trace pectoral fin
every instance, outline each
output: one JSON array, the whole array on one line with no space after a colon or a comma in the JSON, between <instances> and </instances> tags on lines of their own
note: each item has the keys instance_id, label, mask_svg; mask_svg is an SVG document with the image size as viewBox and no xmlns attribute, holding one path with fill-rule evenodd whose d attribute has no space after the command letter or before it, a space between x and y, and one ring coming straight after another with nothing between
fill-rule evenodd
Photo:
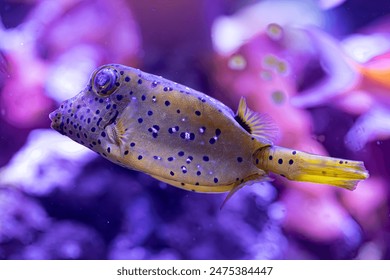
<instances>
[{"instance_id":1,"label":"pectoral fin","mask_svg":"<svg viewBox=\"0 0 390 280\"><path fill-rule=\"evenodd\" d=\"M120 148L120 153L123 154L125 149L125 143L128 143L132 132L136 129L134 128L135 122L135 116L134 118L136 112L135 108L136 104L136 101L131 102L123 111L120 115L117 114L114 122L108 125L105 129L109 140Z\"/></svg>"}]
</instances>

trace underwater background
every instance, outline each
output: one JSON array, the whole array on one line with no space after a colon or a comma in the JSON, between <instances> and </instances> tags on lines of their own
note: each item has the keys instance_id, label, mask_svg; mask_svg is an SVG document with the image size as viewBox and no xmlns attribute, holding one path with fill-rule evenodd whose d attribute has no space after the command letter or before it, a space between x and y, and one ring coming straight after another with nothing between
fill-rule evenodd
<instances>
[{"instance_id":1,"label":"underwater background","mask_svg":"<svg viewBox=\"0 0 390 280\"><path fill-rule=\"evenodd\" d=\"M390 2L357 0L271 0L265 1L235 0L145 0L0 0L0 259L390 259L389 197L390 183ZM50 128L49 114L63 101L77 94L86 84L92 71L104 63L121 63L176 81L215 97L236 111L240 97L245 96L251 109L271 116L279 128L279 145L319 154L364 161L371 178L360 183L354 192L329 186L292 182L279 177L271 182L247 186L241 190L220 210L225 194L207 194L191 193L159 182L144 174L119 167Z\"/></svg>"}]
</instances>

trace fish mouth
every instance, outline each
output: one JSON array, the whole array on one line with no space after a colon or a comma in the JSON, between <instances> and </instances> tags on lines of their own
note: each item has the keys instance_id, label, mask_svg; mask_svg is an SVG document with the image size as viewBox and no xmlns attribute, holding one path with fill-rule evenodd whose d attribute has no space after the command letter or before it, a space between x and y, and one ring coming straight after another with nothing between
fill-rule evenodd
<instances>
[{"instance_id":1,"label":"fish mouth","mask_svg":"<svg viewBox=\"0 0 390 280\"><path fill-rule=\"evenodd\" d=\"M56 110L52 112L49 114L49 118L52 122L55 118L58 110Z\"/></svg>"},{"instance_id":2,"label":"fish mouth","mask_svg":"<svg viewBox=\"0 0 390 280\"><path fill-rule=\"evenodd\" d=\"M64 134L63 129L63 125L64 125L62 121L62 116L58 109L49 114L49 119L51 120L51 124L50 127L55 130L61 133L62 134Z\"/></svg>"}]
</instances>

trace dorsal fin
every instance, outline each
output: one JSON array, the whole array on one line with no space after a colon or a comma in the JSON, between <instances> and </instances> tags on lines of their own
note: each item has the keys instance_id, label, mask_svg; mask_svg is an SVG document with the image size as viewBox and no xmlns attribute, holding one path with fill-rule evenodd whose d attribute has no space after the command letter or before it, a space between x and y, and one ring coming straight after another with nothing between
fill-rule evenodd
<instances>
[{"instance_id":1,"label":"dorsal fin","mask_svg":"<svg viewBox=\"0 0 390 280\"><path fill-rule=\"evenodd\" d=\"M273 142L276 140L278 131L277 127L269 116L264 114L260 114L249 109L247 105L245 97L241 97L235 119L247 132L257 137Z\"/></svg>"}]
</instances>

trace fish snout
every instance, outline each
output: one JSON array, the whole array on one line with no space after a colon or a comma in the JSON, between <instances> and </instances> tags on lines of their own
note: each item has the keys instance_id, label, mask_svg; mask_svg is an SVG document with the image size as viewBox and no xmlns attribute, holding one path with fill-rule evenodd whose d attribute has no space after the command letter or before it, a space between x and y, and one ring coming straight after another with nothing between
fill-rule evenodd
<instances>
[{"instance_id":1,"label":"fish snout","mask_svg":"<svg viewBox=\"0 0 390 280\"><path fill-rule=\"evenodd\" d=\"M51 121L51 128L63 134L63 126L62 115L59 110L60 109L57 109L49 114L49 117Z\"/></svg>"}]
</instances>

